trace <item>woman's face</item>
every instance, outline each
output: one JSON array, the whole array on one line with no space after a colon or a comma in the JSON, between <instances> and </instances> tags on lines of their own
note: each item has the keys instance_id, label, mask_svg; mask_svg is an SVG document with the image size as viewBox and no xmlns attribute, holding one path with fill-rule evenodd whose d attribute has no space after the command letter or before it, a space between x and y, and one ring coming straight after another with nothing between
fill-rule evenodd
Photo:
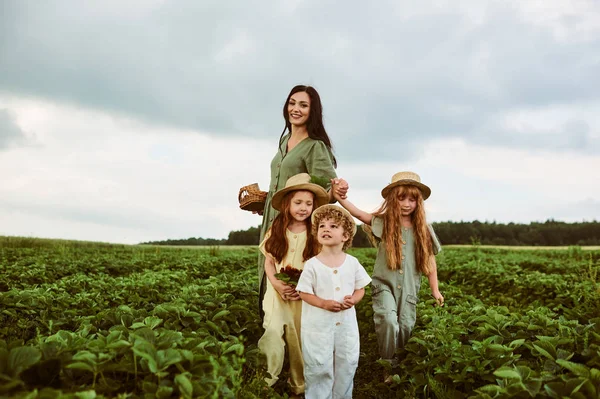
<instances>
[{"instance_id":1,"label":"woman's face","mask_svg":"<svg viewBox=\"0 0 600 399\"><path fill-rule=\"evenodd\" d=\"M291 124L297 126L303 126L307 123L310 111L310 99L309 95L305 92L297 92L291 96L288 102L288 119Z\"/></svg>"}]
</instances>

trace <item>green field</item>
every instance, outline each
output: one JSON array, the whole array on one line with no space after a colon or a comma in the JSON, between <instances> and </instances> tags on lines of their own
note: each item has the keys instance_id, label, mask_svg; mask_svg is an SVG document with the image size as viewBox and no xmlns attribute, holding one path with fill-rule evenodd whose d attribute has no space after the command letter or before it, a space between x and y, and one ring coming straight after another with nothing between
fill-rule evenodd
<instances>
[{"instance_id":1,"label":"green field","mask_svg":"<svg viewBox=\"0 0 600 399\"><path fill-rule=\"evenodd\" d=\"M243 398L286 397L285 373L273 390L266 388L262 380L265 375L264 359L255 346L262 332L257 311L256 248L173 248L0 237L0 397L35 398L174 397ZM473 246L445 249L438 257L440 287L447 304L444 308L434 307L425 279L420 296L417 325L409 344L399 354L401 364L391 385L382 384L383 365L379 364L372 318L370 288L357 308L361 335L361 357L355 381L354 398L474 398L543 397L600 398L600 251L574 247L558 250L487 248ZM351 249L370 273L375 257L374 249Z\"/></svg>"}]
</instances>

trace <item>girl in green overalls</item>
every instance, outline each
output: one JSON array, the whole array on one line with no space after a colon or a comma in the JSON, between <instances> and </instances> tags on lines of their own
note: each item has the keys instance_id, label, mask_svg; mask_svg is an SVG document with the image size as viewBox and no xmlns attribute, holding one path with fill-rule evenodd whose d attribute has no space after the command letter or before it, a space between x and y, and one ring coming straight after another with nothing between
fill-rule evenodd
<instances>
[{"instance_id":1,"label":"girl in green overalls","mask_svg":"<svg viewBox=\"0 0 600 399\"><path fill-rule=\"evenodd\" d=\"M397 366L396 351L407 343L416 321L416 308L422 275L427 275L432 294L439 306L443 306L445 300L439 291L435 255L442 249L433 230L426 222L424 202L430 195L431 189L421 182L419 175L413 172L398 172L392 178L392 182L381 191L384 201L380 208L371 214L361 210L346 199L336 197L340 204L354 216L372 228L372 232L378 242L378 252L372 277L372 299L374 314L374 319L381 359L390 363L392 367ZM385 381L391 383L391 377L386 374Z\"/></svg>"}]
</instances>

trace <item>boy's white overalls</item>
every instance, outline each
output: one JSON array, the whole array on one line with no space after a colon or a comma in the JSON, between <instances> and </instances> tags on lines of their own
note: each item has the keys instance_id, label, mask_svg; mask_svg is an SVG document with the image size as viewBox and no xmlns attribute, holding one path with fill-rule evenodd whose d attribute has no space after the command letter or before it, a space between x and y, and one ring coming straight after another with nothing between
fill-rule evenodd
<instances>
[{"instance_id":1,"label":"boy's white overalls","mask_svg":"<svg viewBox=\"0 0 600 399\"><path fill-rule=\"evenodd\" d=\"M352 398L353 381L359 358L360 341L355 306L339 312L332 312L303 302L302 321L302 339L305 370L306 389L305 394L306 399ZM352 295L354 291L365 287L371 280L367 273L355 257L346 254L346 259L341 266L334 268L326 266L315 257L310 259L305 263L303 272L297 287L298 291L315 295L323 299L332 299L342 303L345 296Z\"/></svg>"},{"instance_id":2,"label":"boy's white overalls","mask_svg":"<svg viewBox=\"0 0 600 399\"><path fill-rule=\"evenodd\" d=\"M378 343L381 359L387 361L394 366L398 363L395 354L398 348L404 347L410 336L416 321L416 307L418 300L418 293L420 289L422 273L417 268L414 255L414 240L412 228L402 227L402 266L396 270L388 269L385 242L380 241L372 278L372 301L374 313L374 323L378 339ZM371 223L373 235L381 239L383 232L383 218L374 216ZM441 252L441 247L432 228L430 227L433 243L434 254Z\"/></svg>"},{"instance_id":3,"label":"boy's white overalls","mask_svg":"<svg viewBox=\"0 0 600 399\"><path fill-rule=\"evenodd\" d=\"M289 382L291 391L296 394L300 394L304 392L303 362L300 333L301 323L302 301L284 301L267 278L267 287L263 302L264 317L263 322L264 333L258 343L258 347L267 356L267 368L272 377L265 380L271 386L277 381L284 363L286 343L288 351L290 368L290 377ZM288 252L281 263L276 265L276 271L279 272L281 268L288 265L301 270L303 269L303 252L305 248L307 237L306 231L299 233L293 233L286 229L286 238L288 242ZM267 256L264 246L266 241L270 235L270 230L258 248Z\"/></svg>"}]
</instances>

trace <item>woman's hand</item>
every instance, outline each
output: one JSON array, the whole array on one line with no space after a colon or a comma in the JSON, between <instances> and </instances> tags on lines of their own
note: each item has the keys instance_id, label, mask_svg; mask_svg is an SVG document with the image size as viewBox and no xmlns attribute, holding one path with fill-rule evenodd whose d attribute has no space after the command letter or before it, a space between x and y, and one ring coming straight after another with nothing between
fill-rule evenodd
<instances>
[{"instance_id":1,"label":"woman's hand","mask_svg":"<svg viewBox=\"0 0 600 399\"><path fill-rule=\"evenodd\" d=\"M260 211L252 211L252 214L257 214L261 216L262 216L264 212L263 210L258 210Z\"/></svg>"},{"instance_id":2,"label":"woman's hand","mask_svg":"<svg viewBox=\"0 0 600 399\"><path fill-rule=\"evenodd\" d=\"M435 299L438 306L443 307L444 305L444 298L440 292L438 291L434 291L436 292L432 292L432 295L434 299Z\"/></svg>"},{"instance_id":3,"label":"woman's hand","mask_svg":"<svg viewBox=\"0 0 600 399\"><path fill-rule=\"evenodd\" d=\"M347 197L347 192L349 188L348 182L341 178L334 178L336 179L331 179L331 187L333 198L334 198L339 201L341 199L346 199Z\"/></svg>"}]
</instances>

